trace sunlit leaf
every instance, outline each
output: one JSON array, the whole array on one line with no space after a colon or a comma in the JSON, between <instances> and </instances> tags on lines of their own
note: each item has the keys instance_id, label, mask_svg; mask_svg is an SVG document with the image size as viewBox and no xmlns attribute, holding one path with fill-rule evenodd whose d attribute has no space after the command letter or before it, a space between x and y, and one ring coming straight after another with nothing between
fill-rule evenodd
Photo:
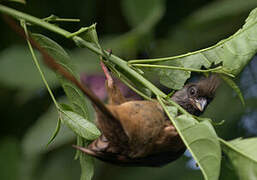
<instances>
[{"instance_id":1,"label":"sunlit leaf","mask_svg":"<svg viewBox=\"0 0 257 180\"><path fill-rule=\"evenodd\" d=\"M160 71L159 70L158 68L158 73L156 70L155 72L160 75L160 83L165 85L169 87L172 87L172 89L181 89L183 87L184 83L184 79L190 77L190 72L187 71L175 70L164 69ZM181 62L179 60L175 60L170 63L162 63L164 64L168 64L174 66L182 66Z\"/></svg>"},{"instance_id":2,"label":"sunlit leaf","mask_svg":"<svg viewBox=\"0 0 257 180\"><path fill-rule=\"evenodd\" d=\"M188 149L197 163L201 170L205 179L206 180L218 180L220 175L221 155L221 149L218 137L214 129L209 120L204 120L199 122L195 119L189 114L183 114L176 117L177 111L177 107L173 106L170 107L165 105L160 97L156 97L171 121L174 125L181 138Z\"/></svg>"},{"instance_id":3,"label":"sunlit leaf","mask_svg":"<svg viewBox=\"0 0 257 180\"><path fill-rule=\"evenodd\" d=\"M174 62L178 61L181 63L181 67L187 68L200 69L203 67L207 68L207 69L212 67L212 65L222 65L222 69L217 71L219 73L227 73L235 76L238 75L245 66L251 59L257 51L257 40L256 36L257 28L257 9L254 9L250 14L246 21L245 25L233 35L226 39L219 42L215 45L208 48L178 56L143 61L140 63L151 63L155 64L164 65L174 66ZM170 83L170 81L174 82L177 84L175 88L179 87L178 89L183 87L181 85L185 83L189 76L181 74L184 72L176 72L179 73L181 78L177 79L177 76L172 76L166 81L162 81L162 85L163 84L168 87L173 88ZM172 72L175 70L169 69L159 69L159 77L162 79L166 78L168 71Z\"/></svg>"},{"instance_id":4,"label":"sunlit leaf","mask_svg":"<svg viewBox=\"0 0 257 180\"><path fill-rule=\"evenodd\" d=\"M222 140L222 148L226 154L229 158L229 159L232 163L240 180L253 180L257 179L257 155L256 151L257 147L257 138L255 138L239 139L241 138L230 141L226 141Z\"/></svg>"},{"instance_id":5,"label":"sunlit leaf","mask_svg":"<svg viewBox=\"0 0 257 180\"><path fill-rule=\"evenodd\" d=\"M180 136L181 136L183 140L186 145L199 166L204 176L205 180L218 180L219 178L221 159L221 150L218 138L213 127L209 121L203 121L199 123L191 117L186 115L181 115L174 119L177 126L181 132Z\"/></svg>"},{"instance_id":6,"label":"sunlit leaf","mask_svg":"<svg viewBox=\"0 0 257 180\"><path fill-rule=\"evenodd\" d=\"M234 33L243 23L242 17L246 17L251 10L257 6L257 0L226 0L224 1L215 1L209 2L195 11L191 13L188 17L182 19L182 21L175 25L171 25L167 31L168 32L163 39L158 39L158 48L153 49L155 57L168 56L176 55L184 53L190 51L209 46L223 38L227 37L229 33L230 34Z\"/></svg>"},{"instance_id":7,"label":"sunlit leaf","mask_svg":"<svg viewBox=\"0 0 257 180\"><path fill-rule=\"evenodd\" d=\"M69 72L73 75L78 78L79 77L75 70L76 69L70 58L63 48L57 44L57 43L50 39L42 35L38 34L33 34L33 38L60 64ZM86 99L81 90L77 88L74 84L62 77L61 75L57 74L58 77L60 82L64 89L64 90L72 105L73 110L86 118L88 115L86 103Z\"/></svg>"},{"instance_id":8,"label":"sunlit leaf","mask_svg":"<svg viewBox=\"0 0 257 180\"><path fill-rule=\"evenodd\" d=\"M61 114L60 117L63 123L66 125L73 131L78 135L88 140L94 140L100 136L100 132L95 125L91 122L87 120L78 114L74 112L71 111L61 110Z\"/></svg>"},{"instance_id":9,"label":"sunlit leaf","mask_svg":"<svg viewBox=\"0 0 257 180\"><path fill-rule=\"evenodd\" d=\"M79 88L75 85L66 79L61 76L62 75L57 74L59 80L62 85L67 96L72 105L73 111L68 111L63 109L59 112L61 113L60 117L62 121L66 125L79 136L84 138L87 140L93 140L100 136L100 132L95 125L91 122L89 122L94 120L90 119L90 115L88 111L88 104L85 97ZM34 34L33 37L51 56L69 72L73 75L78 78L79 77L71 60L68 55L63 49L62 47L52 40L42 35L38 34ZM93 166L94 166L91 158L87 157L87 155L81 155L80 160L82 164L81 168L88 167L90 169L83 169L81 175L81 180L90 180L93 175L94 171ZM89 176L85 176L85 172L92 174Z\"/></svg>"}]
</instances>

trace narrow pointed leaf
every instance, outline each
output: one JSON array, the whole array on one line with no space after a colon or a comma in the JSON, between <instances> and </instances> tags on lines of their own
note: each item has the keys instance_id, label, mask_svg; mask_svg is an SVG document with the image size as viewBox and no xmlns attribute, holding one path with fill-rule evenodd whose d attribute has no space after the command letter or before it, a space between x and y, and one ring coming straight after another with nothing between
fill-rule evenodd
<instances>
[{"instance_id":1,"label":"narrow pointed leaf","mask_svg":"<svg viewBox=\"0 0 257 180\"><path fill-rule=\"evenodd\" d=\"M47 144L47 146L55 139L58 134L60 130L61 125L61 121L59 117L57 123L56 128L52 136Z\"/></svg>"},{"instance_id":2,"label":"narrow pointed leaf","mask_svg":"<svg viewBox=\"0 0 257 180\"><path fill-rule=\"evenodd\" d=\"M237 95L239 98L243 106L245 106L245 103L243 95L240 89L234 81L228 77L224 76L221 76L224 81L237 93Z\"/></svg>"}]
</instances>

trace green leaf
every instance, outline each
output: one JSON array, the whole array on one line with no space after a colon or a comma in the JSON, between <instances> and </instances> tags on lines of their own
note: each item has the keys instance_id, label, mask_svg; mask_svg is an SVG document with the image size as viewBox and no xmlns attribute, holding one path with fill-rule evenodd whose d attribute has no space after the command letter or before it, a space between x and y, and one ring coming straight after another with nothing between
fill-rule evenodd
<instances>
[{"instance_id":1,"label":"green leaf","mask_svg":"<svg viewBox=\"0 0 257 180\"><path fill-rule=\"evenodd\" d=\"M7 0L6 1L14 2L23 3L21 4L26 4L26 1L24 0Z\"/></svg>"},{"instance_id":2,"label":"green leaf","mask_svg":"<svg viewBox=\"0 0 257 180\"><path fill-rule=\"evenodd\" d=\"M73 131L78 135L88 140L94 140L99 137L101 133L93 123L87 120L78 114L74 112L70 111L62 110L59 112L61 113L60 117L63 123L66 125Z\"/></svg>"},{"instance_id":3,"label":"green leaf","mask_svg":"<svg viewBox=\"0 0 257 180\"><path fill-rule=\"evenodd\" d=\"M42 35L38 34L33 34L33 36L32 36L49 54L50 55L60 64L69 72L77 78L79 77L75 70L76 69L74 64L72 63L70 58L63 48L57 44L57 43L50 39ZM80 89L78 88L72 83L61 76L61 75L57 74L57 76L69 100L72 104L72 106L73 110L81 115L86 118L88 117L88 112L86 104L86 99Z\"/></svg>"},{"instance_id":4,"label":"green leaf","mask_svg":"<svg viewBox=\"0 0 257 180\"><path fill-rule=\"evenodd\" d=\"M172 89L181 89L184 85L184 79L190 77L190 72L186 71L176 70L162 69L160 72L158 68L158 70L157 74L159 74L160 78L160 83L168 87L172 87ZM166 65L178 66L182 66L181 62L178 60L177 60L170 62L166 62L162 63L163 65L168 64Z\"/></svg>"},{"instance_id":5,"label":"green leaf","mask_svg":"<svg viewBox=\"0 0 257 180\"><path fill-rule=\"evenodd\" d=\"M239 178L238 178L234 168L229 159L226 155L223 154L222 159L221 165L220 180L239 180Z\"/></svg>"},{"instance_id":6,"label":"green leaf","mask_svg":"<svg viewBox=\"0 0 257 180\"><path fill-rule=\"evenodd\" d=\"M71 34L69 37L79 36L83 39L91 43L93 43L98 47L100 48L99 41L98 43L98 38L96 30L96 24L94 24L88 27L83 27L81 28L77 31ZM80 46L79 42L77 42L78 44L76 45Z\"/></svg>"},{"instance_id":7,"label":"green leaf","mask_svg":"<svg viewBox=\"0 0 257 180\"><path fill-rule=\"evenodd\" d=\"M61 126L58 135L52 143L46 148L46 146L52 136L52 132L54 132L56 128L55 129L57 118L58 120L58 115L56 107L52 105L47 112L36 121L27 131L21 142L23 152L26 156L35 157L39 156L41 154L46 153L52 150L60 147L66 144L72 142L70 141L75 140L75 136L73 132L69 130L66 126Z\"/></svg>"},{"instance_id":8,"label":"green leaf","mask_svg":"<svg viewBox=\"0 0 257 180\"><path fill-rule=\"evenodd\" d=\"M35 33L31 34L32 38L39 43L39 45L47 51L51 57L53 57L59 64L63 65L66 70L76 77L77 77L77 74L73 71L75 70L75 66L72 62L69 56L65 50L58 44L49 38L41 34L38 34Z\"/></svg>"},{"instance_id":9,"label":"green leaf","mask_svg":"<svg viewBox=\"0 0 257 180\"><path fill-rule=\"evenodd\" d=\"M89 42L93 42L95 44L99 47L100 47L98 38L96 30L96 24L92 24L94 25L91 25L88 29L87 33L82 36L83 39L89 41Z\"/></svg>"},{"instance_id":10,"label":"green leaf","mask_svg":"<svg viewBox=\"0 0 257 180\"><path fill-rule=\"evenodd\" d=\"M180 23L175 26L170 26L165 37L158 42L158 48L154 48L153 53L155 57L168 56L181 54L190 51L209 46L218 41L222 38L226 38L230 34L234 33L243 23L243 19L240 17L246 17L252 9L257 6L256 0L227 0L223 1L215 1L209 2L195 11L191 13L188 17L182 19Z\"/></svg>"},{"instance_id":11,"label":"green leaf","mask_svg":"<svg viewBox=\"0 0 257 180\"><path fill-rule=\"evenodd\" d=\"M81 172L81 176L80 180L88 180L92 179L94 172L94 161L93 157L90 156L85 154L86 153L80 153L80 158Z\"/></svg>"},{"instance_id":12,"label":"green leaf","mask_svg":"<svg viewBox=\"0 0 257 180\"><path fill-rule=\"evenodd\" d=\"M51 142L52 144L52 142L56 137L58 134L60 130L61 125L61 121L59 117L57 123L56 128L52 136L47 144L47 147Z\"/></svg>"},{"instance_id":13,"label":"green leaf","mask_svg":"<svg viewBox=\"0 0 257 180\"><path fill-rule=\"evenodd\" d=\"M221 161L221 149L219 141L216 133L214 129L209 120L204 120L200 122L194 119L192 115L186 112L177 105L172 102L173 106L168 106L164 105L163 100L158 96L156 97L161 105L182 139L184 143L187 147L191 153L193 157L199 166L204 176L205 180L219 180ZM178 109L184 113L176 117Z\"/></svg>"},{"instance_id":14,"label":"green leaf","mask_svg":"<svg viewBox=\"0 0 257 180\"><path fill-rule=\"evenodd\" d=\"M38 72L35 67L34 63L32 62L30 53L27 47L23 46L13 46L9 48L8 48L1 52L0 57L1 61L0 62L0 81L5 84L19 89L30 94L34 91L44 86L41 78ZM42 68L45 73L46 78L51 86L55 85L56 83L56 79L55 74L51 72L48 68L42 66ZM42 65L41 61L40 64Z\"/></svg>"},{"instance_id":15,"label":"green leaf","mask_svg":"<svg viewBox=\"0 0 257 180\"><path fill-rule=\"evenodd\" d=\"M219 42L215 45L208 48L193 52L177 56L164 58L133 61L130 63L149 63L161 65L167 65L172 66L179 61L180 65L177 66L185 68L201 69L202 67L206 68L210 68L214 65L222 64L222 69L214 72L220 73L229 74L237 76L249 61L250 61L257 51L257 40L256 36L257 28L257 8L251 12L244 25L244 26L233 35L226 39ZM158 67L159 74L162 84L168 87L178 89L178 87L182 88L182 86L189 77L189 75L181 71L176 73L175 76L174 70L168 69L159 69ZM167 78L166 76L172 74L174 75ZM177 84L171 83L169 82L174 82ZM171 73L166 73L169 71ZM189 73L191 71L186 71ZM179 76L181 78L176 78Z\"/></svg>"},{"instance_id":16,"label":"green leaf","mask_svg":"<svg viewBox=\"0 0 257 180\"><path fill-rule=\"evenodd\" d=\"M169 113L169 115L173 118L175 118L176 117L178 113L178 109L176 107L172 106L167 106L166 108Z\"/></svg>"},{"instance_id":17,"label":"green leaf","mask_svg":"<svg viewBox=\"0 0 257 180\"><path fill-rule=\"evenodd\" d=\"M234 81L228 77L224 76L221 76L224 81L236 92L243 106L245 106L245 103L243 95L240 89Z\"/></svg>"},{"instance_id":18,"label":"green leaf","mask_svg":"<svg viewBox=\"0 0 257 180\"><path fill-rule=\"evenodd\" d=\"M92 179L94 171L94 159L93 157L86 154L82 152L77 150L76 155L77 156L79 157L81 168L81 180L88 180ZM88 143L83 140L84 139L78 136L77 141L77 145L83 147L88 145Z\"/></svg>"},{"instance_id":19,"label":"green leaf","mask_svg":"<svg viewBox=\"0 0 257 180\"><path fill-rule=\"evenodd\" d=\"M257 179L257 155L256 151L257 147L257 138L251 138L243 139L239 138L231 141L225 141L221 139L222 144L222 148L232 163L240 180L253 180Z\"/></svg>"},{"instance_id":20,"label":"green leaf","mask_svg":"<svg viewBox=\"0 0 257 180\"><path fill-rule=\"evenodd\" d=\"M203 121L199 123L193 118L190 116L185 115L181 115L177 117L174 120L179 130L180 134L185 144L189 150L199 166L204 176L205 180L218 180L219 178L221 159L221 150L217 135L213 127L209 121Z\"/></svg>"},{"instance_id":21,"label":"green leaf","mask_svg":"<svg viewBox=\"0 0 257 180\"><path fill-rule=\"evenodd\" d=\"M158 96L156 97L161 105L182 139L184 143L187 147L191 153L193 157L199 166L204 176L205 180L218 180L220 172L221 158L221 150L217 135L209 120L199 122L195 119L188 113L184 113L174 118L177 113L176 109L180 109L180 107L172 106L171 107L164 105L163 100Z\"/></svg>"},{"instance_id":22,"label":"green leaf","mask_svg":"<svg viewBox=\"0 0 257 180\"><path fill-rule=\"evenodd\" d=\"M89 117L91 117L88 111L88 103L85 97L79 88L75 85L61 76L61 75L57 74L57 76L70 102L71 102L73 111L69 111L61 109L60 110L61 115L60 116L63 123L65 124L73 131L78 135L88 140L93 140L100 136L100 132L93 123L89 122L94 120ZM38 34L33 34L33 37L49 54L51 56L69 72L77 78L79 77L76 72L75 67L71 61L70 57L68 55L62 47L52 40L42 35ZM89 160L82 163L83 167L89 166L87 167L93 167L92 161L88 158L84 158L83 160ZM86 180L90 180L91 176L85 176L84 173L85 170L83 170L81 176L82 179ZM93 168L87 169L87 173L88 172L93 175ZM82 158L79 159L82 161Z\"/></svg>"}]
</instances>

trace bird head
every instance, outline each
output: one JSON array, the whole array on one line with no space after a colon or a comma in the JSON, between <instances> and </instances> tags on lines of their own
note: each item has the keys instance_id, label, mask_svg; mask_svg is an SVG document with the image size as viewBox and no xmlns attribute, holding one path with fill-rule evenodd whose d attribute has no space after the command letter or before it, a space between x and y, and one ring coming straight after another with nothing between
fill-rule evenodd
<instances>
[{"instance_id":1,"label":"bird head","mask_svg":"<svg viewBox=\"0 0 257 180\"><path fill-rule=\"evenodd\" d=\"M212 100L214 98L215 92L219 84L219 80L217 76L215 75L214 75L209 76L211 77L205 78L195 83L190 83L185 85L182 89L178 91L172 96L172 100L179 104L181 106L190 113L197 116L201 115L207 106Z\"/></svg>"}]
</instances>

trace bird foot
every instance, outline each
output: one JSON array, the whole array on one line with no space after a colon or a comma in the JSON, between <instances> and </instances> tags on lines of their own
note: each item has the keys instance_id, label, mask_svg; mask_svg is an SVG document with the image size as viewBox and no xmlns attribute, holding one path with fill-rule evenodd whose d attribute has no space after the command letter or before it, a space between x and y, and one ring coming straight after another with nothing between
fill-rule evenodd
<instances>
[{"instance_id":1,"label":"bird foot","mask_svg":"<svg viewBox=\"0 0 257 180\"><path fill-rule=\"evenodd\" d=\"M114 80L111 75L109 70L108 69L105 65L103 61L100 61L100 64L103 71L106 77L106 87L108 94L109 99L108 103L109 105L112 104L114 105L115 104L117 105L122 103L127 101L126 100L124 96L123 96L119 88L119 87L116 86Z\"/></svg>"},{"instance_id":2,"label":"bird foot","mask_svg":"<svg viewBox=\"0 0 257 180\"><path fill-rule=\"evenodd\" d=\"M104 61L100 61L100 64L106 78L107 84L107 85L109 88L113 88L114 84L114 82L113 78L112 78L110 73L108 69L103 62Z\"/></svg>"}]
</instances>

